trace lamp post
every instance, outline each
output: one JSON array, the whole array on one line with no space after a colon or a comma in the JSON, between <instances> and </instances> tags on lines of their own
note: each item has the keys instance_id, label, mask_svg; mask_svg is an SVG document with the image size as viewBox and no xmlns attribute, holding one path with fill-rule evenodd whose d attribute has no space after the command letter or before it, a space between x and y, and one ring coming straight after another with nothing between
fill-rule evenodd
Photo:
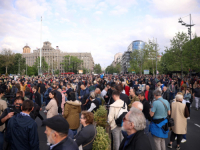
<instances>
[{"instance_id":1,"label":"lamp post","mask_svg":"<svg viewBox=\"0 0 200 150\"><path fill-rule=\"evenodd\" d=\"M181 20L183 19L181 18L180 17L178 23L180 23L185 26L188 27L189 27L188 30L188 35L190 35L190 49L192 45L191 44L191 27L195 25L193 24L191 24L191 14L189 14L190 18L190 24L187 24ZM190 72L190 78L191 76L191 65L189 70ZM190 56L191 58L191 54L190 52Z\"/></svg>"}]
</instances>

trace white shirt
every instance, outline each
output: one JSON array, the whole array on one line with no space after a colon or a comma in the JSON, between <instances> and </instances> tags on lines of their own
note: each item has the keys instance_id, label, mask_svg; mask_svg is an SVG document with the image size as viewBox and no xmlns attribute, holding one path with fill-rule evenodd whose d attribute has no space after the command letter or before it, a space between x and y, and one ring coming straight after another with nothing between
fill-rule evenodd
<instances>
[{"instance_id":1,"label":"white shirt","mask_svg":"<svg viewBox=\"0 0 200 150\"><path fill-rule=\"evenodd\" d=\"M108 92L104 89L101 93L101 97L104 97L107 93Z\"/></svg>"},{"instance_id":2,"label":"white shirt","mask_svg":"<svg viewBox=\"0 0 200 150\"><path fill-rule=\"evenodd\" d=\"M94 108L95 110L96 106L94 103L91 103L91 105L89 109L88 110L89 112L93 111ZM94 101L96 99L91 100Z\"/></svg>"}]
</instances>

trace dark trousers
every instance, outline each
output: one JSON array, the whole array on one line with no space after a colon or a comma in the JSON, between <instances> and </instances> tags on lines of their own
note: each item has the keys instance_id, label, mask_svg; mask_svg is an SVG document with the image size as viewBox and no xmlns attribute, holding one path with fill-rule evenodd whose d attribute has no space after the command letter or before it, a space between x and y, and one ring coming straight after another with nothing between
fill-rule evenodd
<instances>
[{"instance_id":1,"label":"dark trousers","mask_svg":"<svg viewBox=\"0 0 200 150\"><path fill-rule=\"evenodd\" d=\"M191 103L186 103L187 109L188 107L189 115L190 117L190 107Z\"/></svg>"},{"instance_id":2,"label":"dark trousers","mask_svg":"<svg viewBox=\"0 0 200 150\"><path fill-rule=\"evenodd\" d=\"M169 96L170 100L173 100L175 97L175 93L171 93L170 91Z\"/></svg>"},{"instance_id":3,"label":"dark trousers","mask_svg":"<svg viewBox=\"0 0 200 150\"><path fill-rule=\"evenodd\" d=\"M172 130L171 132L170 141L173 142L175 141L175 137L177 137L177 145L181 145L180 144L183 137L183 135L181 134L175 134Z\"/></svg>"}]
</instances>

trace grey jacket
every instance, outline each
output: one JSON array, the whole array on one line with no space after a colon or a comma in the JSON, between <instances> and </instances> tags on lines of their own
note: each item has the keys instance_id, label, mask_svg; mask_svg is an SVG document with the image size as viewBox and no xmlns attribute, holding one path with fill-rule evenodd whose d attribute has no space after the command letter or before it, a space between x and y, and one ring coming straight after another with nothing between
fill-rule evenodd
<instances>
[{"instance_id":1,"label":"grey jacket","mask_svg":"<svg viewBox=\"0 0 200 150\"><path fill-rule=\"evenodd\" d=\"M173 89L172 90L172 85L170 85L169 88L169 92L173 91L171 92L174 93L175 93L175 85L173 85Z\"/></svg>"}]
</instances>

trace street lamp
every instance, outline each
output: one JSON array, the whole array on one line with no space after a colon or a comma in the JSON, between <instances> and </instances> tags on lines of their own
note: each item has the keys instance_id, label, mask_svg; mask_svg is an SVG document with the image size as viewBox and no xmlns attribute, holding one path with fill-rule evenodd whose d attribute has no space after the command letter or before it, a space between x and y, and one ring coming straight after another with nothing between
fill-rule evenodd
<instances>
[{"instance_id":1,"label":"street lamp","mask_svg":"<svg viewBox=\"0 0 200 150\"><path fill-rule=\"evenodd\" d=\"M191 27L195 25L193 24L191 24L191 14L189 14L190 18L190 24L186 24L185 21L184 23L180 17L178 23L180 23L185 26L188 27L189 27L188 30L188 35L190 35L190 47L191 45ZM191 65L190 67L190 78L191 76ZM190 52L190 56L191 58L191 54Z\"/></svg>"},{"instance_id":2,"label":"street lamp","mask_svg":"<svg viewBox=\"0 0 200 150\"><path fill-rule=\"evenodd\" d=\"M157 39L156 37L156 42L154 44L154 40L152 43L150 40L150 44L154 46L155 46L156 56L156 79L157 77L157 50L158 44L157 43Z\"/></svg>"}]
</instances>

